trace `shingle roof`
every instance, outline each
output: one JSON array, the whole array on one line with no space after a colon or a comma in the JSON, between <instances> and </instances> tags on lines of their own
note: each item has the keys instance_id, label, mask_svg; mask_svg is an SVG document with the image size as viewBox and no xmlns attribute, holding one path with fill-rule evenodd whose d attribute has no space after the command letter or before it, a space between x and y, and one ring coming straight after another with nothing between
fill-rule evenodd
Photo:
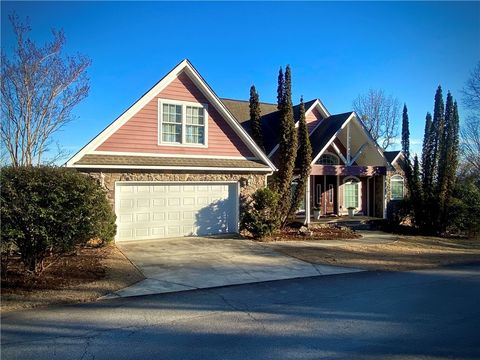
<instances>
[{"instance_id":1,"label":"shingle roof","mask_svg":"<svg viewBox=\"0 0 480 360\"><path fill-rule=\"evenodd\" d=\"M232 170L236 168L249 169L270 169L268 166L258 161L238 159L213 159L191 158L164 157L144 156L130 156L108 155L103 155L87 154L74 164L77 165L94 165L98 166L107 165L130 166L145 166L145 168L152 166L179 167L231 168Z\"/></svg>"},{"instance_id":2,"label":"shingle roof","mask_svg":"<svg viewBox=\"0 0 480 360\"><path fill-rule=\"evenodd\" d=\"M264 144L266 153L269 154L274 147L279 143L279 125L280 121L279 116L279 112L277 109L277 104L265 103L260 103L260 106L262 118L262 129L264 136ZM221 100L236 119L243 126L245 130L250 133L251 128L250 121L250 116L249 101L228 99L222 98ZM299 117L299 103L293 107L294 117L297 121ZM305 109L309 109L317 99L313 99L305 103Z\"/></svg>"},{"instance_id":3,"label":"shingle roof","mask_svg":"<svg viewBox=\"0 0 480 360\"><path fill-rule=\"evenodd\" d=\"M401 151L397 150L399 151L385 151L384 154L385 157L390 164L391 164Z\"/></svg>"},{"instance_id":4,"label":"shingle roof","mask_svg":"<svg viewBox=\"0 0 480 360\"><path fill-rule=\"evenodd\" d=\"M325 146L328 142L335 134L352 113L352 112L345 113L333 115L323 120L320 126L315 129L310 136L311 145L312 145L313 156L316 156Z\"/></svg>"}]
</instances>

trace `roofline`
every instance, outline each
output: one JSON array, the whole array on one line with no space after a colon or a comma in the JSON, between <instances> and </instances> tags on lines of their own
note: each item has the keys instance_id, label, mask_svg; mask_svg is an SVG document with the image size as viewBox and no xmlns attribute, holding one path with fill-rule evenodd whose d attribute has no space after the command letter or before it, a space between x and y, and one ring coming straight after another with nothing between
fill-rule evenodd
<instances>
[{"instance_id":1,"label":"roofline","mask_svg":"<svg viewBox=\"0 0 480 360\"><path fill-rule=\"evenodd\" d=\"M402 150L399 150L398 153L392 161L391 163L392 165L397 161L401 154L402 156L403 152Z\"/></svg>"},{"instance_id":2,"label":"roofline","mask_svg":"<svg viewBox=\"0 0 480 360\"><path fill-rule=\"evenodd\" d=\"M237 99L228 98L224 97L221 97L220 100L226 100L233 101L244 102L249 103L249 100ZM278 106L279 105L275 103L263 102L258 102L261 104L274 106Z\"/></svg>"},{"instance_id":3,"label":"roofline","mask_svg":"<svg viewBox=\"0 0 480 360\"><path fill-rule=\"evenodd\" d=\"M178 64L125 111L98 134L67 161L65 165L71 167L88 152L93 150L97 147L123 125L160 92L169 85L180 72L185 71L190 78L213 104L230 124L237 135L246 143L250 150L269 166L271 170L277 170L275 166L228 110L208 84L190 62L188 59L184 59Z\"/></svg>"},{"instance_id":4,"label":"roofline","mask_svg":"<svg viewBox=\"0 0 480 360\"><path fill-rule=\"evenodd\" d=\"M84 164L77 164L68 167L74 168L93 169L131 169L154 170L180 170L203 171L230 171L259 172L272 172L271 168L267 167L263 168L239 168L217 167L199 167L189 166L191 167L183 166L147 166L125 165L104 165L94 164L90 165Z\"/></svg>"}]
</instances>

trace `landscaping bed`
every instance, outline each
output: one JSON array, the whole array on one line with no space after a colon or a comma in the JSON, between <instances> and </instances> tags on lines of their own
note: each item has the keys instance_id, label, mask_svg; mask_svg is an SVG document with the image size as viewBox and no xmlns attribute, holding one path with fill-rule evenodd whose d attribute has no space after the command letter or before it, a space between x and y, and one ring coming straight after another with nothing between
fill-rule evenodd
<instances>
[{"instance_id":1,"label":"landscaping bed","mask_svg":"<svg viewBox=\"0 0 480 360\"><path fill-rule=\"evenodd\" d=\"M80 248L72 254L63 255L51 264L52 258L47 258L45 265L46 269L38 276L24 272L18 256L10 259L8 269L5 275L2 274L1 285L2 289L1 298L1 312L55 304L75 303L95 301L99 297L130 285L145 278L114 245L110 244L104 247L90 248L91 247Z\"/></svg>"},{"instance_id":2,"label":"landscaping bed","mask_svg":"<svg viewBox=\"0 0 480 360\"><path fill-rule=\"evenodd\" d=\"M329 224L323 224L321 225L312 225L307 228L303 227L288 227L275 234L259 239L259 241L265 242L286 241L305 241L326 240L349 239L356 239L361 238L361 235L347 227L342 227Z\"/></svg>"}]
</instances>

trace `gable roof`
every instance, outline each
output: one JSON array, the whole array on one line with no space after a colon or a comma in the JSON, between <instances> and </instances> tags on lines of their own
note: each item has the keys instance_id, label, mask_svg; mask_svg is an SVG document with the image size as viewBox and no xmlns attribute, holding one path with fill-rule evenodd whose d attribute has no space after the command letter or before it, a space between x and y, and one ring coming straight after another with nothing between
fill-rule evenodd
<instances>
[{"instance_id":1,"label":"gable roof","mask_svg":"<svg viewBox=\"0 0 480 360\"><path fill-rule=\"evenodd\" d=\"M403 151L399 150L397 151L384 151L384 155L388 162L391 164L395 163L398 159L402 152Z\"/></svg>"},{"instance_id":2,"label":"gable roof","mask_svg":"<svg viewBox=\"0 0 480 360\"><path fill-rule=\"evenodd\" d=\"M264 142L265 152L270 155L279 142L280 113L277 108L277 104L267 103L260 103L262 130L263 134L269 134L263 138ZM221 100L240 124L250 133L251 129L249 101L222 98ZM313 99L304 103L306 113L314 106L318 104L322 109L325 114L329 115L321 102L317 99ZM298 122L300 105L301 104L293 105L293 110L295 122Z\"/></svg>"},{"instance_id":3,"label":"gable roof","mask_svg":"<svg viewBox=\"0 0 480 360\"><path fill-rule=\"evenodd\" d=\"M314 157L321 153L326 149L333 139L336 134L341 130L343 126L352 116L353 112L344 113L333 115L323 120L321 126L317 126L311 133L310 138L312 149L312 153Z\"/></svg>"},{"instance_id":4,"label":"gable roof","mask_svg":"<svg viewBox=\"0 0 480 360\"><path fill-rule=\"evenodd\" d=\"M176 78L180 73L185 72L198 88L212 104L215 108L252 152L256 156L272 170L276 170L275 166L253 140L247 132L236 120L207 83L189 61L188 59L184 59L159 81L138 100L86 145L67 161L66 166L72 167L86 155L93 152L100 144L124 124ZM160 153L157 157L163 157Z\"/></svg>"}]
</instances>

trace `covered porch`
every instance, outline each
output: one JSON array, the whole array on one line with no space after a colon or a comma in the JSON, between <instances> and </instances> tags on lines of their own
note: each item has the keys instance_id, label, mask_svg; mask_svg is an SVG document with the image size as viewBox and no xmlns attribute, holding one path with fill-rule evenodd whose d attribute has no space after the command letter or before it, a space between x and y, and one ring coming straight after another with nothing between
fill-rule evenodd
<instances>
[{"instance_id":1,"label":"covered porch","mask_svg":"<svg viewBox=\"0 0 480 360\"><path fill-rule=\"evenodd\" d=\"M305 207L304 211L306 223L323 218L334 216L344 216L348 215L348 208L353 208L354 215L381 218L385 218L385 183L386 167L382 166L355 166L333 165L313 165L312 170L307 183L307 187L305 197Z\"/></svg>"}]
</instances>

